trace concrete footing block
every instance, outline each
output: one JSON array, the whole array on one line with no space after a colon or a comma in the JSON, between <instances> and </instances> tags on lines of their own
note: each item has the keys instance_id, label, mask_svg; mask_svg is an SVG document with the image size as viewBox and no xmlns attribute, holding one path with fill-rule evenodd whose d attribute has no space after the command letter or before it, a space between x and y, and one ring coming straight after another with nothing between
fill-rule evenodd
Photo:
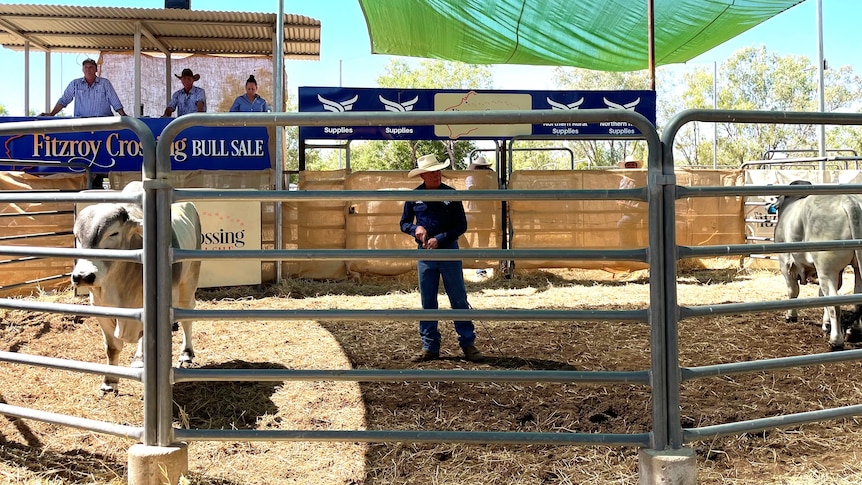
<instances>
[{"instance_id":1,"label":"concrete footing block","mask_svg":"<svg viewBox=\"0 0 862 485\"><path fill-rule=\"evenodd\" d=\"M680 449L670 450L664 450L640 449L639 454L638 464L639 472L639 485L696 485L697 481L696 464L696 457L693 449L685 447Z\"/></svg>"},{"instance_id":2,"label":"concrete footing block","mask_svg":"<svg viewBox=\"0 0 862 485\"><path fill-rule=\"evenodd\" d=\"M188 451L186 443L175 443L168 446L148 446L141 444L135 444L128 450L128 485L177 485L181 476L188 472Z\"/></svg>"}]
</instances>

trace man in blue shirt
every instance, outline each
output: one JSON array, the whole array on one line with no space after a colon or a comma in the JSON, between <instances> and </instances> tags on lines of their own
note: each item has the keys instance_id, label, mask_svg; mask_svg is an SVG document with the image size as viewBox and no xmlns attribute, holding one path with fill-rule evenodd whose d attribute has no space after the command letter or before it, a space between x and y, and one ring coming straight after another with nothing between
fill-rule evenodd
<instances>
[{"instance_id":1,"label":"man in blue shirt","mask_svg":"<svg viewBox=\"0 0 862 485\"><path fill-rule=\"evenodd\" d=\"M76 79L69 83L64 93L50 112L43 112L38 116L54 116L74 100L74 117L90 117L113 116L112 109L122 116L126 116L123 106L111 83L107 78L96 77L97 65L95 60L87 58L83 61L82 66L84 77Z\"/></svg>"},{"instance_id":2,"label":"man in blue shirt","mask_svg":"<svg viewBox=\"0 0 862 485\"><path fill-rule=\"evenodd\" d=\"M400 223L401 231L414 237L419 249L431 250L440 249L459 249L458 239L467 229L466 215L461 201L420 201L406 201ZM442 261L419 260L417 264L420 294L423 309L438 309L438 290L441 277L452 309L470 309L463 274L462 260ZM416 168L409 173L409 177L420 176L424 182L414 190L455 190L450 186L443 184L441 170L449 165L449 159L439 163L435 154L419 157ZM414 363L439 359L441 336L438 330L438 321L422 320L419 324L419 331L423 346L422 352L413 358ZM468 320L455 320L454 325L460 345L466 360L473 362L481 360L483 356L474 345L475 335L473 322Z\"/></svg>"},{"instance_id":3,"label":"man in blue shirt","mask_svg":"<svg viewBox=\"0 0 862 485\"><path fill-rule=\"evenodd\" d=\"M181 82L183 87L173 93L170 102L163 113L163 117L170 117L174 111L177 111L177 117L187 114L197 112L206 112L206 99L205 90L192 84L200 78L200 74L194 74L191 69L185 68L180 75L175 75Z\"/></svg>"}]
</instances>

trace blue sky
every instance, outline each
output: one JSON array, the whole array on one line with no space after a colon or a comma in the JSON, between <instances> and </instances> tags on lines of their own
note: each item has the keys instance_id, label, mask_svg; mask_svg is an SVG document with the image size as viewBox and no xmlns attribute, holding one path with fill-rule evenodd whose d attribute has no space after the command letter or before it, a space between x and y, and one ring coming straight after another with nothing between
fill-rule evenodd
<instances>
[{"instance_id":1,"label":"blue sky","mask_svg":"<svg viewBox=\"0 0 862 485\"><path fill-rule=\"evenodd\" d=\"M373 87L391 57L371 54L370 42L363 17L357 0L324 0L312 1L284 0L284 11L316 18L323 24L320 61L286 61L289 92L295 96L297 86L338 86ZM723 61L734 51L744 46L765 45L770 52L808 56L813 60L817 58L816 0L808 0L691 61L690 65L699 66ZM823 37L825 56L830 66L852 65L857 73L862 73L856 36L862 5L861 0L823 0ZM0 64L13 75L0 79L0 101L12 115L23 115L23 53L0 47ZM551 67L494 66L494 84L497 89L551 89ZM54 104L69 81L81 76L80 62L86 55L56 54L52 58L52 87L50 105ZM191 9L236 11L241 4L243 11L276 13L279 0L245 0L241 2L221 0L191 0ZM57 1L44 0L31 3L94 6L124 6L144 8L162 8L165 0L71 0ZM31 79L41 79L44 75L44 53L31 50ZM44 103L42 87L31 89L31 108L38 112Z\"/></svg>"}]
</instances>

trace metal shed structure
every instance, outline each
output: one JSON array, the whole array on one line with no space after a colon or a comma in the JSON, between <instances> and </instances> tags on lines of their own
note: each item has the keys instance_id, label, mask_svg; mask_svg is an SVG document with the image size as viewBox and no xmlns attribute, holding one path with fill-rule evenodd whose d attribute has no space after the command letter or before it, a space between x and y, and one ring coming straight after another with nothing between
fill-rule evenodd
<instances>
[{"instance_id":1,"label":"metal shed structure","mask_svg":"<svg viewBox=\"0 0 862 485\"><path fill-rule=\"evenodd\" d=\"M50 53L57 52L106 51L113 52L134 52L138 59L140 53L164 54L166 60L166 98L169 99L171 56L175 54L207 54L241 56L273 56L274 72L279 74L282 59L307 60L318 60L320 52L321 24L319 20L301 15L262 13L114 7L86 7L50 5L0 4L0 44L7 48L23 51L26 58L24 79L25 99L29 100L29 50L34 49L46 52L46 76L50 76ZM140 76L135 73L135 116L140 116ZM50 78L46 82L46 99L51 98L48 89ZM278 22L279 15L283 17L283 23Z\"/></svg>"}]
</instances>

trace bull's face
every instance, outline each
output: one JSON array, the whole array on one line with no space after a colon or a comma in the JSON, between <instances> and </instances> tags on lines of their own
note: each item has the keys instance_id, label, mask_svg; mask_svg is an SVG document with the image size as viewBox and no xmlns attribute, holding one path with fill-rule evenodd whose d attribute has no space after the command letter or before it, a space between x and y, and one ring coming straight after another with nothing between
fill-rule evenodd
<instances>
[{"instance_id":1,"label":"bull's face","mask_svg":"<svg viewBox=\"0 0 862 485\"><path fill-rule=\"evenodd\" d=\"M142 230L139 222L131 217L126 207L120 204L96 204L85 208L79 213L74 226L74 234L77 248L90 249L115 249L119 250L140 249L142 245ZM77 260L71 276L72 284L80 286L96 287L101 286L101 281L110 273L115 261L95 259L82 259Z\"/></svg>"}]
</instances>

